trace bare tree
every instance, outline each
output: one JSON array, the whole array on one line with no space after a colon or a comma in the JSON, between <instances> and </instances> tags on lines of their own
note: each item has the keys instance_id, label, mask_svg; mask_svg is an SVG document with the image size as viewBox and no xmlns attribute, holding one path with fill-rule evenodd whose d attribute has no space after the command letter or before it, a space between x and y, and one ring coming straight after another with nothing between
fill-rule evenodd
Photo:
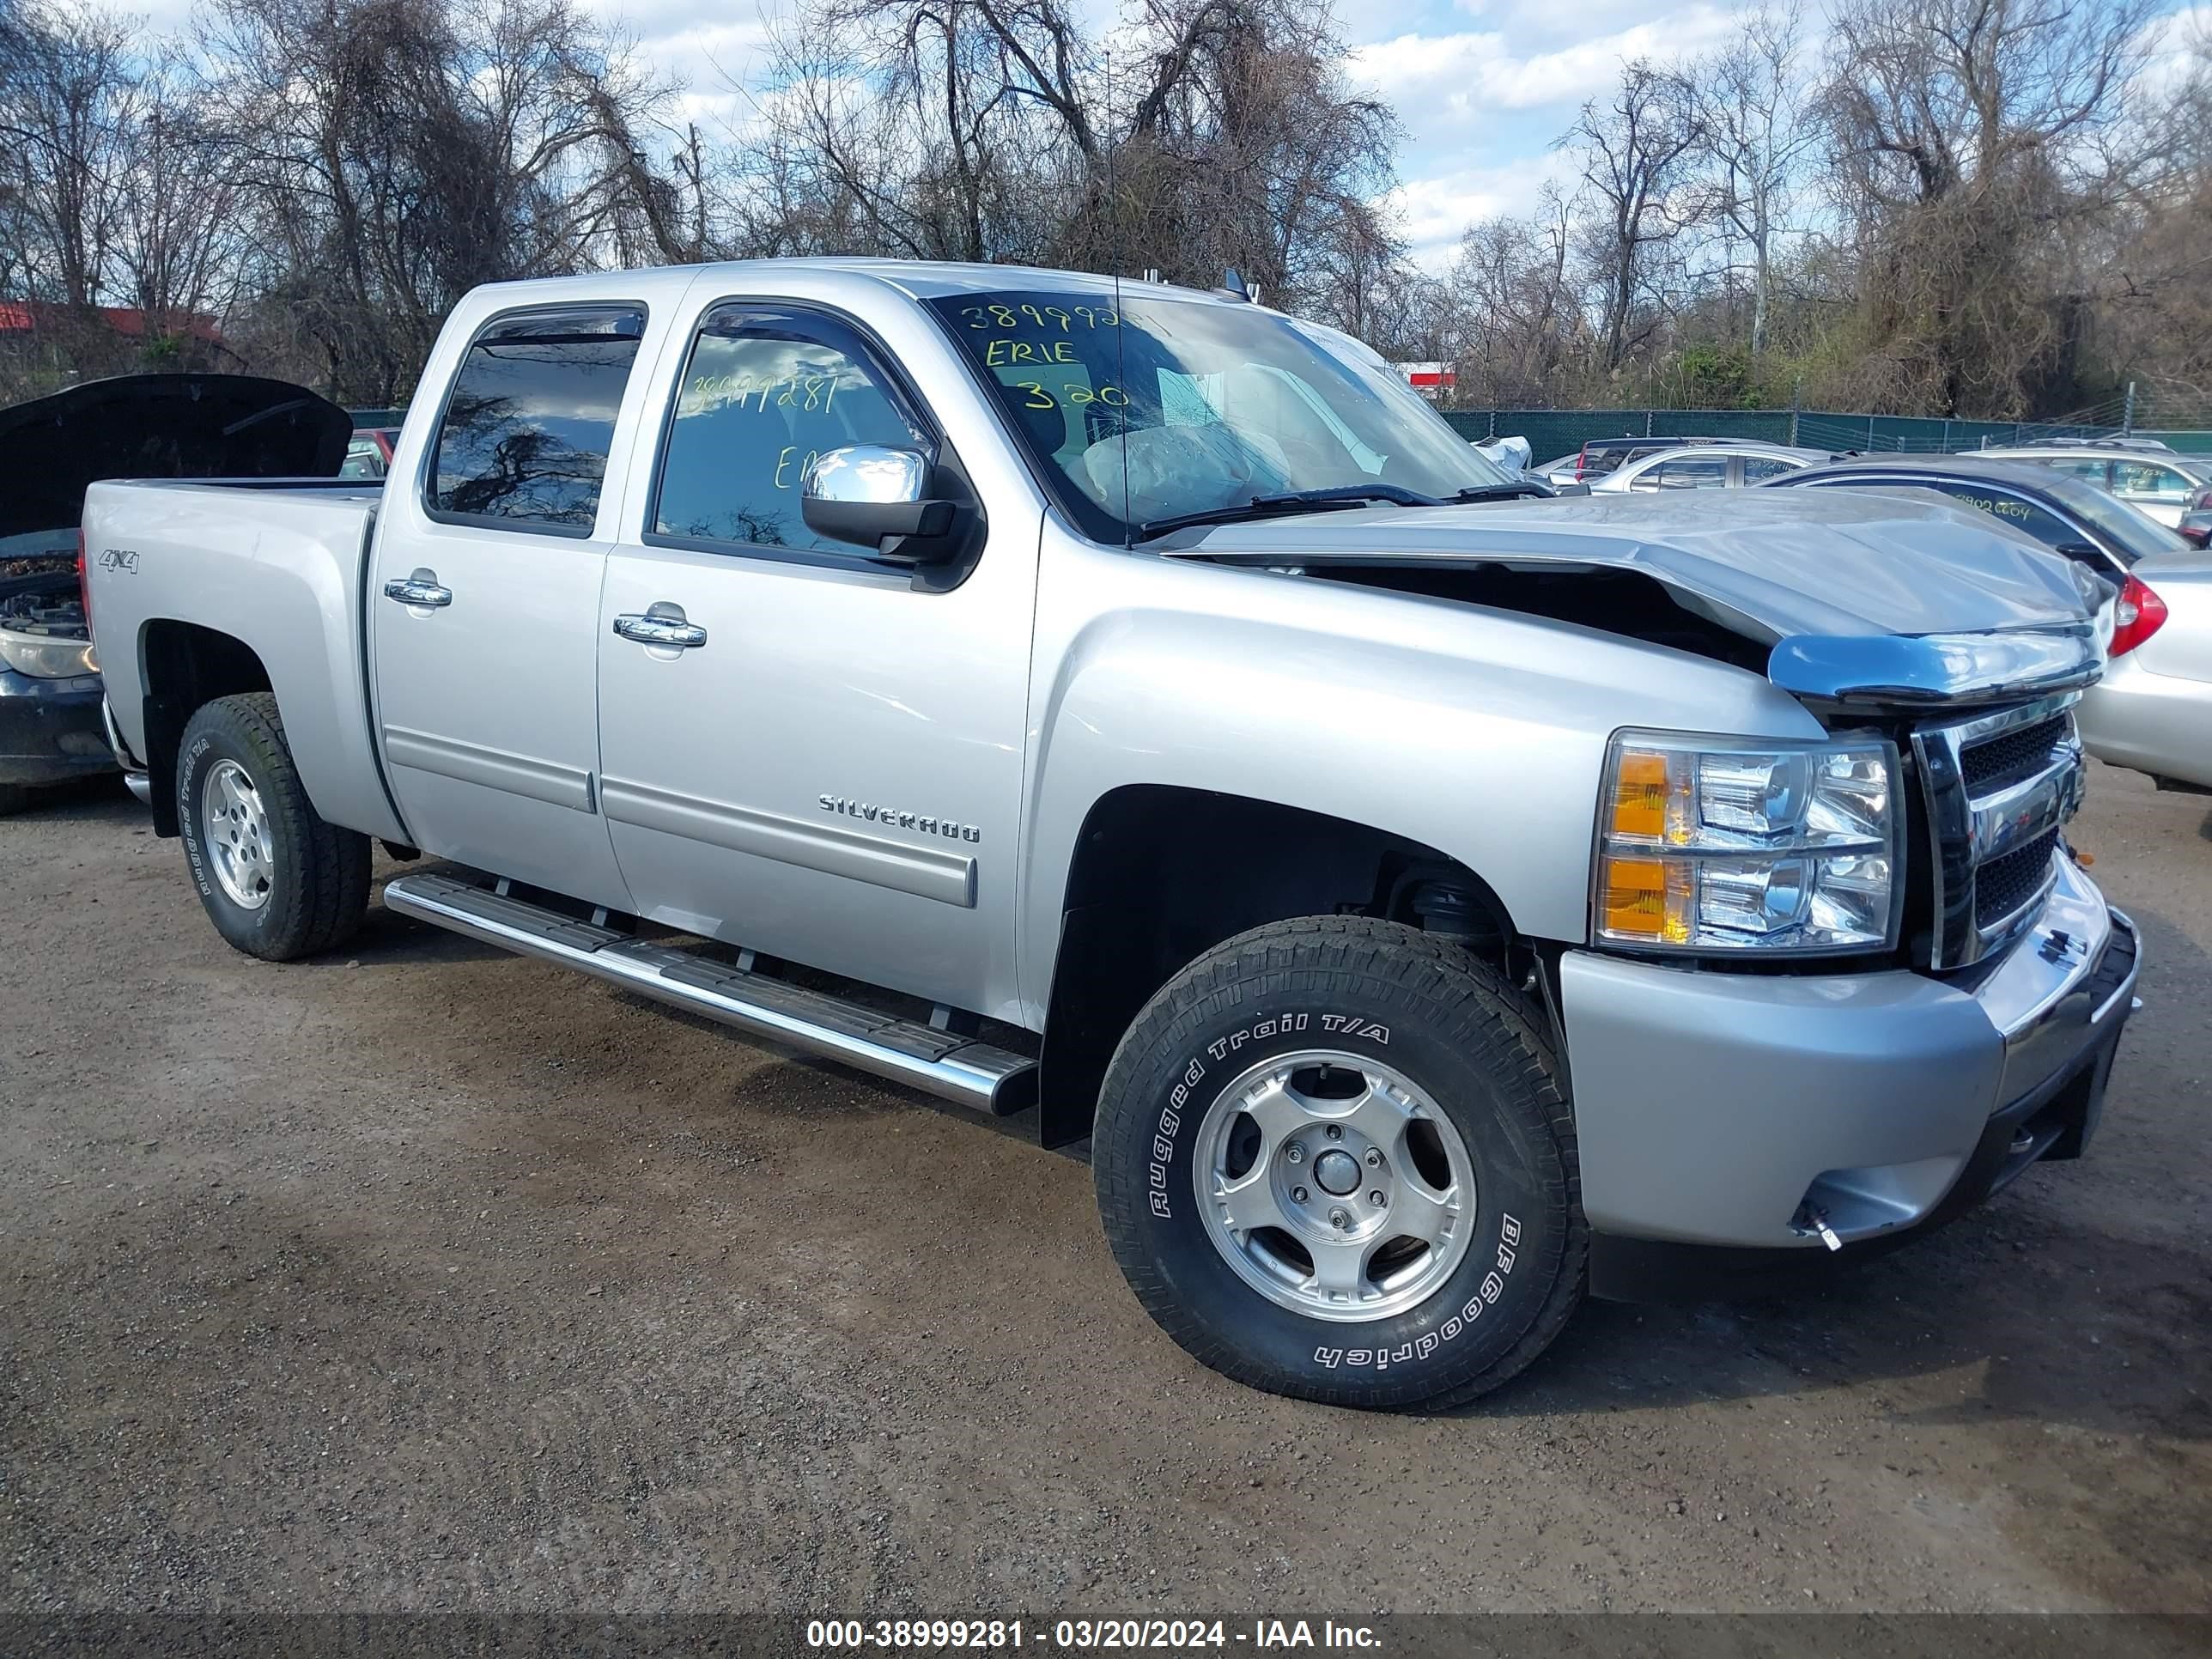
<instances>
[{"instance_id":1,"label":"bare tree","mask_svg":"<svg viewBox=\"0 0 2212 1659\"><path fill-rule=\"evenodd\" d=\"M565 0L211 0L201 45L212 67L207 100L259 236L273 255L263 286L269 301L322 351L330 382L345 395L388 403L406 392L447 310L468 289L483 282L585 269L597 263L684 257L665 180L651 169L641 136L659 109L663 91L635 69L616 40Z\"/></svg>"},{"instance_id":2,"label":"bare tree","mask_svg":"<svg viewBox=\"0 0 2212 1659\"><path fill-rule=\"evenodd\" d=\"M755 97L767 135L750 148L742 217L747 246L787 252L827 245L924 258L1010 259L1132 271L1150 267L1178 279L1212 284L1232 265L1259 288L1355 324L1398 251L1377 202L1388 189L1396 135L1393 112L1346 84L1341 44L1327 9L1302 0L1142 0L1110 54L1061 0L821 0L778 33L773 70Z\"/></svg>"},{"instance_id":3,"label":"bare tree","mask_svg":"<svg viewBox=\"0 0 2212 1659\"><path fill-rule=\"evenodd\" d=\"M0 40L0 168L7 177L11 226L32 293L82 313L93 307L106 283L115 239L121 183L131 163L131 140L137 117L141 78L132 59L131 31L123 21L91 9L55 10L29 0L18 0Z\"/></svg>"},{"instance_id":4,"label":"bare tree","mask_svg":"<svg viewBox=\"0 0 2212 1659\"><path fill-rule=\"evenodd\" d=\"M1822 108L1832 133L1844 209L1856 225L1869 329L1894 379L1886 395L1953 411L2015 412L2033 397L2036 380L2063 372L2079 337L2081 273L2062 269L2073 237L2143 185L2154 157L2116 152L2108 141L2120 124L2153 0L1851 0L1835 15Z\"/></svg>"},{"instance_id":5,"label":"bare tree","mask_svg":"<svg viewBox=\"0 0 2212 1659\"><path fill-rule=\"evenodd\" d=\"M2111 325L2106 337L2118 374L2141 383L2148 401L2178 423L2212 423L2212 240L2203 231L2212 221L2212 15L2201 10L2183 21L2173 46L2179 60L2166 91L2138 113L2142 128L2174 142L2173 164L2128 216L2104 264L2100 295Z\"/></svg>"},{"instance_id":6,"label":"bare tree","mask_svg":"<svg viewBox=\"0 0 2212 1659\"><path fill-rule=\"evenodd\" d=\"M1777 245L1789 233L1807 165L1824 137L1805 107L1808 89L1800 67L1803 21L1799 0L1789 0L1780 8L1764 3L1741 19L1733 44L1693 70L1701 143L1717 175L1713 210L1730 238L1739 240L1750 250L1753 311L1748 344L1754 358L1765 351Z\"/></svg>"},{"instance_id":7,"label":"bare tree","mask_svg":"<svg viewBox=\"0 0 2212 1659\"><path fill-rule=\"evenodd\" d=\"M1680 76L1640 60L1626 66L1620 84L1608 102L1589 102L1562 143L1582 161L1581 180L1595 210L1582 240L1601 298L1603 364L1607 372L1618 370L1638 341L1656 325L1661 257L1704 210L1690 190L1694 155L1705 135L1690 87Z\"/></svg>"},{"instance_id":8,"label":"bare tree","mask_svg":"<svg viewBox=\"0 0 2212 1659\"><path fill-rule=\"evenodd\" d=\"M1463 315L1457 378L1462 396L1505 403L1547 403L1583 391L1582 358L1593 348L1571 264L1575 238L1572 205L1555 186L1546 186L1534 215L1526 218L1492 218L1470 227L1463 237L1450 276Z\"/></svg>"}]
</instances>

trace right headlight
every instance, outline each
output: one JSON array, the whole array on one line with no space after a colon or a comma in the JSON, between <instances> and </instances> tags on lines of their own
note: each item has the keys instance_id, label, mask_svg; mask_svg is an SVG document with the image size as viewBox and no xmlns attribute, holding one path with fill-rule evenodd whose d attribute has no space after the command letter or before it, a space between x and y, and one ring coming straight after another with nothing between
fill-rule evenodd
<instances>
[{"instance_id":1,"label":"right headlight","mask_svg":"<svg viewBox=\"0 0 2212 1659\"><path fill-rule=\"evenodd\" d=\"M1898 756L1893 744L1875 738L1797 744L1631 730L1617 733L1609 748L1602 799L1592 930L1593 942L1682 953L1832 953L1884 948L1895 944L1903 874L1898 855L1902 809L1897 795Z\"/></svg>"}]
</instances>

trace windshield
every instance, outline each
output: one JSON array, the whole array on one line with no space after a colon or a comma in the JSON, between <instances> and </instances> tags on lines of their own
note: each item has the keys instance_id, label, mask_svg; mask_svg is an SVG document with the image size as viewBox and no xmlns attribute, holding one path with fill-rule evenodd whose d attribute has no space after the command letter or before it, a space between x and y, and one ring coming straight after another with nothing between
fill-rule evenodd
<instances>
[{"instance_id":1,"label":"windshield","mask_svg":"<svg viewBox=\"0 0 2212 1659\"><path fill-rule=\"evenodd\" d=\"M2046 485L2060 502L2115 545L2114 550L2131 565L2137 559L2186 547L2188 544L2176 532L2099 488L2061 475Z\"/></svg>"},{"instance_id":2,"label":"windshield","mask_svg":"<svg viewBox=\"0 0 2212 1659\"><path fill-rule=\"evenodd\" d=\"M927 301L965 353L994 385L1012 424L1064 509L1092 539L1121 544L1153 522L1249 502L1256 496L1377 484L1433 498L1510 482L1389 369L1352 350L1333 351L1285 317L1249 306L1127 294L1118 308L1093 292L1073 289L972 293Z\"/></svg>"}]
</instances>

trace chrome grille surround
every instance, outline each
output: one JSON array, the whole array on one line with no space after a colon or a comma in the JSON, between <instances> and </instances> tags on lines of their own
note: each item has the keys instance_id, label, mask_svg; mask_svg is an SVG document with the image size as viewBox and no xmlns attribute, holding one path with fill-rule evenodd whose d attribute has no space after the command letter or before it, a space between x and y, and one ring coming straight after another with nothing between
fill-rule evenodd
<instances>
[{"instance_id":1,"label":"chrome grille surround","mask_svg":"<svg viewBox=\"0 0 2212 1659\"><path fill-rule=\"evenodd\" d=\"M2057 835L2081 805L2086 764L2072 711L2080 693L2069 691L1954 722L1922 726L1911 738L1923 787L1932 848L1934 923L1931 967L1941 970L1967 966L2003 947L2033 919L2057 879L2057 860L2064 855ZM2031 848L2039 840L2047 840L2051 853L2031 880L2009 866L1983 902L1977 878L1984 866ZM2038 727L2049 734L2048 743L2037 739Z\"/></svg>"}]
</instances>

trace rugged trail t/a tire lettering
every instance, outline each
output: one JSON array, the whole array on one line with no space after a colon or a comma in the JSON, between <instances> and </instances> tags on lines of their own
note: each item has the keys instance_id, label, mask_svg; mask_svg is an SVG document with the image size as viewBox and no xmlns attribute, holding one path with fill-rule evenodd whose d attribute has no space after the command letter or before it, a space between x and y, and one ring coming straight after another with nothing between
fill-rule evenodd
<instances>
[{"instance_id":1,"label":"rugged trail t/a tire lettering","mask_svg":"<svg viewBox=\"0 0 2212 1659\"><path fill-rule=\"evenodd\" d=\"M355 933L366 913L369 883L370 846L366 836L326 823L309 801L290 754L276 697L264 692L226 696L197 710L182 736L176 775L178 820L191 872L208 915L226 940L243 952L272 961L289 961L333 947Z\"/></svg>"},{"instance_id":2,"label":"rugged trail t/a tire lettering","mask_svg":"<svg viewBox=\"0 0 2212 1659\"><path fill-rule=\"evenodd\" d=\"M1155 1321L1192 1355L1235 1380L1295 1397L1367 1408L1453 1405L1495 1389L1534 1360L1561 1331L1583 1295L1587 1227L1580 1213L1573 1119L1540 1019L1498 973L1411 928L1363 918L1321 917L1279 923L1231 939L1198 959L1156 994L1127 1033L1110 1066L1093 1134L1094 1178L1109 1243L1134 1292Z\"/></svg>"}]
</instances>

